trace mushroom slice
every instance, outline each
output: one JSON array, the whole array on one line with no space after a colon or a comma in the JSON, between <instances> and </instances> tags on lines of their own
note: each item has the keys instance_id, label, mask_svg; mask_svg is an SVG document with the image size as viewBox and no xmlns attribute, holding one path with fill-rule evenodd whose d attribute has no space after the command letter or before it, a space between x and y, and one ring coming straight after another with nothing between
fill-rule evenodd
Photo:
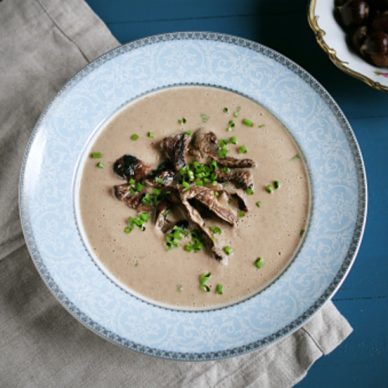
<instances>
[{"instance_id":1,"label":"mushroom slice","mask_svg":"<svg viewBox=\"0 0 388 388\"><path fill-rule=\"evenodd\" d=\"M246 189L253 186L253 182L251 173L247 170L232 170L228 171L218 170L216 171L217 181L220 182L230 182L232 183L238 188Z\"/></svg>"},{"instance_id":2,"label":"mushroom slice","mask_svg":"<svg viewBox=\"0 0 388 388\"><path fill-rule=\"evenodd\" d=\"M191 138L187 133L181 133L176 135L167 137L162 140L160 146L162 150L170 161L171 161L176 171L179 171L182 167L186 165L186 157L188 150L188 148Z\"/></svg>"},{"instance_id":3,"label":"mushroom slice","mask_svg":"<svg viewBox=\"0 0 388 388\"><path fill-rule=\"evenodd\" d=\"M150 206L142 203L142 199L145 193L146 192L141 192L131 193L130 189L130 185L126 184L119 185L114 185L114 194L116 198L123 202L129 207L136 210L141 211L150 211Z\"/></svg>"},{"instance_id":4,"label":"mushroom slice","mask_svg":"<svg viewBox=\"0 0 388 388\"><path fill-rule=\"evenodd\" d=\"M138 181L142 179L151 171L151 167L147 165L143 162L134 156L126 154L120 158L116 160L113 166L113 169L115 173L124 179L128 180L132 178Z\"/></svg>"},{"instance_id":5,"label":"mushroom slice","mask_svg":"<svg viewBox=\"0 0 388 388\"><path fill-rule=\"evenodd\" d=\"M223 158L218 155L218 145L217 136L212 132L207 132L202 128L196 131L193 138L192 142L190 146L190 154L199 158L203 161L210 157L212 159L222 166L226 167L235 168L250 168L255 166L255 162L251 159L240 159L227 156Z\"/></svg>"},{"instance_id":6,"label":"mushroom slice","mask_svg":"<svg viewBox=\"0 0 388 388\"><path fill-rule=\"evenodd\" d=\"M216 196L216 192L206 187L195 186L186 191L182 191L181 194L182 203L184 200L188 201L191 199L195 199L202 204L218 217L233 226L238 220L237 216L230 210L222 206L220 202L218 201Z\"/></svg>"}]
</instances>

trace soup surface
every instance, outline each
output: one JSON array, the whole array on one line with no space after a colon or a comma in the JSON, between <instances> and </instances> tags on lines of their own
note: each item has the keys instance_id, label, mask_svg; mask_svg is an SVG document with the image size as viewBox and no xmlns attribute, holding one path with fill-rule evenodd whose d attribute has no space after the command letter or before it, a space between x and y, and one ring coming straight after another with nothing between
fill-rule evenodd
<instances>
[{"instance_id":1,"label":"soup surface","mask_svg":"<svg viewBox=\"0 0 388 388\"><path fill-rule=\"evenodd\" d=\"M261 290L282 273L293 258L302 239L308 218L310 194L306 169L297 146L285 128L270 112L251 100L234 93L216 88L198 86L170 88L147 95L129 104L110 120L93 142L90 152L102 153L99 158L88 157L84 164L80 184L80 211L81 221L89 246L99 263L111 277L140 297L158 303L175 307L196 308L207 308L239 301ZM242 192L249 209L245 214L241 214L236 226L232 227L221 221L209 224L219 226L221 233L216 236L222 246L232 248L227 261L217 261L208 251L186 252L181 245L173 249L166 249L164 238L156 229L152 220L146 223L144 232L137 227L130 233L124 233L128 217L136 217L136 211L129 208L113 195L113 186L124 182L112 169L114 162L124 154L130 154L153 166L157 166L162 159L158 143L165 137L184 131L194 131L200 128L214 132L220 140L235 136L238 144L228 144L228 155L238 158L252 158L257 166L250 169L254 181L253 193ZM199 276L211 273L206 282L207 291L200 287ZM274 181L278 181L280 188L274 188ZM268 193L268 184L273 189Z\"/></svg>"}]
</instances>

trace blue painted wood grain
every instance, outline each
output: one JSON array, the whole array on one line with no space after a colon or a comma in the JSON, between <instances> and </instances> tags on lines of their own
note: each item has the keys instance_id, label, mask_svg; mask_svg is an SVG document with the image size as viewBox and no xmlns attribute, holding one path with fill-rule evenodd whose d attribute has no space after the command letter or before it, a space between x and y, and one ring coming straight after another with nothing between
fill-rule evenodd
<instances>
[{"instance_id":1,"label":"blue painted wood grain","mask_svg":"<svg viewBox=\"0 0 388 388\"><path fill-rule=\"evenodd\" d=\"M344 74L333 65L318 47L306 21L307 2L303 0L294 1L282 0L119 0L112 1L99 0L86 0L108 26L119 41L123 43L154 34L177 31L214 31L237 35L262 43L284 54L299 64L316 77L328 90L338 102L352 124L362 150L367 171L369 191L369 214L363 243L352 271L334 298L334 302L354 327L354 333L335 351L315 364L298 387L388 387L388 170L388 94L373 90L362 83Z\"/></svg>"}]
</instances>

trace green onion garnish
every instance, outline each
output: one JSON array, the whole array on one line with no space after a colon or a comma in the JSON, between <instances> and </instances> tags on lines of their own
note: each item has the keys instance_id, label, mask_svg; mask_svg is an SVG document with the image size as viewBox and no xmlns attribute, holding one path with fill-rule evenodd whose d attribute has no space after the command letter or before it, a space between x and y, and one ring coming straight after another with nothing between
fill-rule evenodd
<instances>
[{"instance_id":1,"label":"green onion garnish","mask_svg":"<svg viewBox=\"0 0 388 388\"><path fill-rule=\"evenodd\" d=\"M180 293L181 291L182 293L183 286L179 284L179 285L176 286L176 291Z\"/></svg>"},{"instance_id":2,"label":"green onion garnish","mask_svg":"<svg viewBox=\"0 0 388 388\"><path fill-rule=\"evenodd\" d=\"M135 133L131 135L130 139L133 141L135 141L139 139L139 135Z\"/></svg>"},{"instance_id":3,"label":"green onion garnish","mask_svg":"<svg viewBox=\"0 0 388 388\"><path fill-rule=\"evenodd\" d=\"M294 155L291 159L292 160L300 160L301 159L299 154Z\"/></svg>"},{"instance_id":4,"label":"green onion garnish","mask_svg":"<svg viewBox=\"0 0 388 388\"><path fill-rule=\"evenodd\" d=\"M190 130L186 131L183 133L189 136L192 136L193 132Z\"/></svg>"},{"instance_id":5,"label":"green onion garnish","mask_svg":"<svg viewBox=\"0 0 388 388\"><path fill-rule=\"evenodd\" d=\"M273 186L275 190L279 189L281 186L281 182L277 180L273 181Z\"/></svg>"},{"instance_id":6,"label":"green onion garnish","mask_svg":"<svg viewBox=\"0 0 388 388\"><path fill-rule=\"evenodd\" d=\"M167 250L170 250L179 246L179 241L181 241L184 237L188 236L189 232L181 227L180 227L176 225L165 235L165 246Z\"/></svg>"},{"instance_id":7,"label":"green onion garnish","mask_svg":"<svg viewBox=\"0 0 388 388\"><path fill-rule=\"evenodd\" d=\"M305 229L301 229L300 232L300 237L302 237L304 235Z\"/></svg>"},{"instance_id":8,"label":"green onion garnish","mask_svg":"<svg viewBox=\"0 0 388 388\"><path fill-rule=\"evenodd\" d=\"M248 187L245 191L246 194L249 195L253 195L254 193L253 189L252 187Z\"/></svg>"},{"instance_id":9,"label":"green onion garnish","mask_svg":"<svg viewBox=\"0 0 388 388\"><path fill-rule=\"evenodd\" d=\"M217 226L213 226L215 227L209 227L209 231L210 230L212 234L220 234L222 233L221 229Z\"/></svg>"},{"instance_id":10,"label":"green onion garnish","mask_svg":"<svg viewBox=\"0 0 388 388\"><path fill-rule=\"evenodd\" d=\"M249 127L253 127L254 125L253 121L249 119L244 118L242 121L242 124Z\"/></svg>"},{"instance_id":11,"label":"green onion garnish","mask_svg":"<svg viewBox=\"0 0 388 388\"><path fill-rule=\"evenodd\" d=\"M144 231L145 229L144 224L149 221L150 217L150 213L145 212L141 212L137 217L129 217L127 223L127 227L124 228L124 232L128 234L129 233L136 227Z\"/></svg>"},{"instance_id":12,"label":"green onion garnish","mask_svg":"<svg viewBox=\"0 0 388 388\"><path fill-rule=\"evenodd\" d=\"M261 201L258 201L254 204L259 208L260 208L262 203Z\"/></svg>"},{"instance_id":13,"label":"green onion garnish","mask_svg":"<svg viewBox=\"0 0 388 388\"><path fill-rule=\"evenodd\" d=\"M151 139L154 139L155 135L154 132L149 131L148 133L147 131L147 137Z\"/></svg>"},{"instance_id":14,"label":"green onion garnish","mask_svg":"<svg viewBox=\"0 0 388 388\"><path fill-rule=\"evenodd\" d=\"M91 154L90 152L90 157L93 159L99 159L103 157L103 154L100 152L92 152Z\"/></svg>"},{"instance_id":15,"label":"green onion garnish","mask_svg":"<svg viewBox=\"0 0 388 388\"><path fill-rule=\"evenodd\" d=\"M237 118L239 115L239 111L240 113L241 108L242 107L238 106L233 114L233 116Z\"/></svg>"},{"instance_id":16,"label":"green onion garnish","mask_svg":"<svg viewBox=\"0 0 388 388\"><path fill-rule=\"evenodd\" d=\"M100 161L100 163L99 161L96 165L97 168L102 169L105 167L104 163Z\"/></svg>"},{"instance_id":17,"label":"green onion garnish","mask_svg":"<svg viewBox=\"0 0 388 388\"><path fill-rule=\"evenodd\" d=\"M203 123L205 123L209 120L209 116L206 114L200 114L201 119Z\"/></svg>"},{"instance_id":18,"label":"green onion garnish","mask_svg":"<svg viewBox=\"0 0 388 388\"><path fill-rule=\"evenodd\" d=\"M229 138L229 143L235 145L237 144L237 137L235 136L233 136Z\"/></svg>"},{"instance_id":19,"label":"green onion garnish","mask_svg":"<svg viewBox=\"0 0 388 388\"><path fill-rule=\"evenodd\" d=\"M225 253L225 254L230 255L233 253L233 250L231 246L225 246L224 245L223 250Z\"/></svg>"},{"instance_id":20,"label":"green onion garnish","mask_svg":"<svg viewBox=\"0 0 388 388\"><path fill-rule=\"evenodd\" d=\"M230 110L226 107L224 107L223 110L224 113L228 113L229 111Z\"/></svg>"},{"instance_id":21,"label":"green onion garnish","mask_svg":"<svg viewBox=\"0 0 388 388\"><path fill-rule=\"evenodd\" d=\"M270 185L265 186L265 190L269 193L271 194L274 190L273 186L271 185L273 184L268 184Z\"/></svg>"},{"instance_id":22,"label":"green onion garnish","mask_svg":"<svg viewBox=\"0 0 388 388\"><path fill-rule=\"evenodd\" d=\"M246 212L245 211L239 210L238 213L237 212L239 218L243 218L246 214Z\"/></svg>"},{"instance_id":23,"label":"green onion garnish","mask_svg":"<svg viewBox=\"0 0 388 388\"><path fill-rule=\"evenodd\" d=\"M244 154L248 152L247 147L245 146L239 146L237 150L238 150L238 153L240 153Z\"/></svg>"},{"instance_id":24,"label":"green onion garnish","mask_svg":"<svg viewBox=\"0 0 388 388\"><path fill-rule=\"evenodd\" d=\"M217 284L215 288L215 293L221 295L223 294L223 285L221 284Z\"/></svg>"},{"instance_id":25,"label":"green onion garnish","mask_svg":"<svg viewBox=\"0 0 388 388\"><path fill-rule=\"evenodd\" d=\"M211 291L210 290L210 288L207 284L208 280L209 281L211 274L209 271L208 273L204 273L200 275L199 276L199 287L202 291L207 292Z\"/></svg>"},{"instance_id":26,"label":"green onion garnish","mask_svg":"<svg viewBox=\"0 0 388 388\"><path fill-rule=\"evenodd\" d=\"M178 119L178 124L185 124L187 121L185 117L180 118L182 119Z\"/></svg>"},{"instance_id":27,"label":"green onion garnish","mask_svg":"<svg viewBox=\"0 0 388 388\"><path fill-rule=\"evenodd\" d=\"M258 257L254 262L255 267L259 269L261 269L263 267L264 263L264 261L262 257Z\"/></svg>"}]
</instances>

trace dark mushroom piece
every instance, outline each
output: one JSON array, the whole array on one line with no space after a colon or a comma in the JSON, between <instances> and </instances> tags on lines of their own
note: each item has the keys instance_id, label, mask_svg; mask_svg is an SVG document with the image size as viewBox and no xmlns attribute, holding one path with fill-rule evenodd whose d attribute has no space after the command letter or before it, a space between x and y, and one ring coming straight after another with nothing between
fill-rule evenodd
<instances>
[{"instance_id":1,"label":"dark mushroom piece","mask_svg":"<svg viewBox=\"0 0 388 388\"><path fill-rule=\"evenodd\" d=\"M198 201L211 211L215 215L222 220L233 226L237 222L238 218L232 211L222 206L222 204L218 201L216 196L216 192L206 187L200 187L196 186L198 187L193 187L186 191L182 191L181 194L182 201L188 201L194 199Z\"/></svg>"},{"instance_id":2,"label":"dark mushroom piece","mask_svg":"<svg viewBox=\"0 0 388 388\"><path fill-rule=\"evenodd\" d=\"M195 132L193 140L190 146L190 154L199 158L203 161L206 161L207 158L214 160L220 165L225 167L234 168L250 168L255 166L255 162L251 159L241 159L230 157L226 157L222 158L218 155L218 151L217 136L212 132L205 132L204 129L200 129Z\"/></svg>"},{"instance_id":3,"label":"dark mushroom piece","mask_svg":"<svg viewBox=\"0 0 388 388\"><path fill-rule=\"evenodd\" d=\"M192 206L187 199L183 199L181 203L182 208L186 215L187 219L199 229L202 235L204 243L206 247L213 255L216 259L224 262L227 258L221 247L218 246L217 243L206 227L205 223L198 211Z\"/></svg>"},{"instance_id":4,"label":"dark mushroom piece","mask_svg":"<svg viewBox=\"0 0 388 388\"><path fill-rule=\"evenodd\" d=\"M138 181L142 179L151 171L151 167L147 165L137 158L131 155L125 154L120 158L115 161L113 168L114 172L122 178L128 180L132 178Z\"/></svg>"},{"instance_id":5,"label":"dark mushroom piece","mask_svg":"<svg viewBox=\"0 0 388 388\"><path fill-rule=\"evenodd\" d=\"M186 165L186 156L191 138L187 133L181 133L176 135L167 137L162 140L160 144L161 150L165 153L166 157L170 160L176 171L179 171L182 167Z\"/></svg>"},{"instance_id":6,"label":"dark mushroom piece","mask_svg":"<svg viewBox=\"0 0 388 388\"><path fill-rule=\"evenodd\" d=\"M238 188L247 189L253 186L253 182L251 173L247 170L232 170L228 171L218 170L216 173L217 181L222 183L227 182L234 184Z\"/></svg>"},{"instance_id":7,"label":"dark mushroom piece","mask_svg":"<svg viewBox=\"0 0 388 388\"><path fill-rule=\"evenodd\" d=\"M129 207L136 210L141 211L150 211L150 206L142 203L142 199L146 191L131 193L130 189L130 185L126 184L122 184L120 185L114 185L114 194L116 198L123 202Z\"/></svg>"}]
</instances>

